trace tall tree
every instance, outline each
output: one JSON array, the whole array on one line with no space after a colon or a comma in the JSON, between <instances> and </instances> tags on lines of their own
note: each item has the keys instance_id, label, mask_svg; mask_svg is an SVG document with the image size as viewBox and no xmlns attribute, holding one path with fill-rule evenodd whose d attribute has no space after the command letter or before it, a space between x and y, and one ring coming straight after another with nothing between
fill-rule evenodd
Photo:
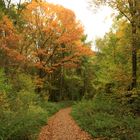
<instances>
[{"instance_id":1,"label":"tall tree","mask_svg":"<svg viewBox=\"0 0 140 140\"><path fill-rule=\"evenodd\" d=\"M139 26L139 22L140 14L139 10L140 4L139 0L91 0L97 5L104 4L112 7L113 8L118 10L120 14L121 15L126 18L129 23L131 24L131 38L132 54L132 89L135 88L136 88L137 84L137 52L138 46L137 41L138 43L137 34Z\"/></svg>"},{"instance_id":2,"label":"tall tree","mask_svg":"<svg viewBox=\"0 0 140 140\"><path fill-rule=\"evenodd\" d=\"M32 1L32 2L28 4L25 10L23 10L22 14L25 21L24 29L23 32L26 42L28 45L28 50L32 50L31 51L28 55L28 57L32 62L37 69L38 73L37 73L39 85L40 86L47 80L43 80L47 78L49 74L53 72L57 69L61 67L61 75L63 75L63 71L64 67L69 67L73 65L78 63L79 59L81 56L91 54L91 52L90 48L86 47L84 47L83 42L82 44L81 39L83 35L83 29L79 22L77 21L75 16L73 12L72 11L61 6L55 5L49 3L43 2L38 2ZM41 88L39 87L38 90L40 93ZM62 83L62 78L61 81Z\"/></svg>"},{"instance_id":3,"label":"tall tree","mask_svg":"<svg viewBox=\"0 0 140 140\"><path fill-rule=\"evenodd\" d=\"M96 46L97 46L99 51L96 56L95 63L95 67L97 67L97 73L96 71L97 79L97 80L99 83L100 86L102 83L102 87L106 86L106 89L109 91L108 89L111 88L121 94L128 93L126 92L129 88L130 90L131 80L131 40L130 25L124 21L120 21L115 23L116 27L117 26L116 32L109 31L111 32L107 33L103 39L98 39L96 42Z\"/></svg>"}]
</instances>

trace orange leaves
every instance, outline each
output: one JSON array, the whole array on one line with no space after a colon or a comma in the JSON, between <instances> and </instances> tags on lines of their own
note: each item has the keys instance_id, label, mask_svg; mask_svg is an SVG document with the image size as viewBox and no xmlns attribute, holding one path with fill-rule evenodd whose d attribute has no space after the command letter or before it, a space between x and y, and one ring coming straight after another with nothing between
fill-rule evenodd
<instances>
[{"instance_id":1,"label":"orange leaves","mask_svg":"<svg viewBox=\"0 0 140 140\"><path fill-rule=\"evenodd\" d=\"M83 56L90 56L94 55L94 52L91 50L92 49L87 46L82 46L79 48L81 52L82 57Z\"/></svg>"},{"instance_id":2,"label":"orange leaves","mask_svg":"<svg viewBox=\"0 0 140 140\"><path fill-rule=\"evenodd\" d=\"M76 39L80 39L82 32L83 34L83 30L79 23L77 22L74 14L72 11L61 6L55 5L45 2L38 2L32 1L23 12L23 16L27 22L28 23L27 26L28 26L33 30L40 30L40 32L44 29L46 35L51 32L53 32L53 36L54 35L58 37L59 35L58 42L59 44L63 43L67 43Z\"/></svg>"},{"instance_id":3,"label":"orange leaves","mask_svg":"<svg viewBox=\"0 0 140 140\"><path fill-rule=\"evenodd\" d=\"M94 55L94 53L89 46L90 45L83 44L80 40L75 42L76 46L74 48L76 53L77 51L79 54L79 56L82 56L80 57L85 56L90 56Z\"/></svg>"},{"instance_id":4,"label":"orange leaves","mask_svg":"<svg viewBox=\"0 0 140 140\"><path fill-rule=\"evenodd\" d=\"M42 70L42 73L46 73L49 74L53 72L59 68L59 67L63 66L66 68L78 67L77 66L79 62L80 64L80 60L82 56L88 56L92 54L90 48L84 45L81 39L84 33L83 32L83 28L80 23L76 20L75 14L72 11L61 6L55 5L45 2L38 2L32 1L22 13L24 18L26 22L25 29L24 27L25 32L24 33L29 35L33 39L28 41L32 41L32 50L31 54L34 65L38 70Z\"/></svg>"},{"instance_id":5,"label":"orange leaves","mask_svg":"<svg viewBox=\"0 0 140 140\"><path fill-rule=\"evenodd\" d=\"M4 31L9 33L12 32L13 28L13 24L12 23L8 18L7 16L3 16L3 17L0 22L0 28L1 32L3 29Z\"/></svg>"},{"instance_id":6,"label":"orange leaves","mask_svg":"<svg viewBox=\"0 0 140 140\"><path fill-rule=\"evenodd\" d=\"M35 67L39 69L43 69L44 68L42 64L43 63L37 62L35 63Z\"/></svg>"},{"instance_id":7,"label":"orange leaves","mask_svg":"<svg viewBox=\"0 0 140 140\"><path fill-rule=\"evenodd\" d=\"M14 61L21 62L19 61L24 61L26 58L16 50L8 48L9 47L2 47L3 51L6 55L8 57L10 57L11 61L13 60Z\"/></svg>"},{"instance_id":8,"label":"orange leaves","mask_svg":"<svg viewBox=\"0 0 140 140\"><path fill-rule=\"evenodd\" d=\"M14 45L14 41L15 43L17 39L18 41L18 37L15 33L15 31L12 23L8 18L7 16L3 16L3 17L0 21L0 40L3 41L2 45L5 41L5 43L11 43L9 44Z\"/></svg>"},{"instance_id":9,"label":"orange leaves","mask_svg":"<svg viewBox=\"0 0 140 140\"><path fill-rule=\"evenodd\" d=\"M14 62L14 65L16 64L15 62L20 62L25 60L25 58L20 52L20 47L19 43L20 39L21 39L19 34L16 31L16 30L11 21L7 16L3 16L2 19L1 21L0 19L0 45L1 43L0 49L3 57L4 55L5 59L5 62L3 62L3 66L9 65L7 64L13 62Z\"/></svg>"}]
</instances>

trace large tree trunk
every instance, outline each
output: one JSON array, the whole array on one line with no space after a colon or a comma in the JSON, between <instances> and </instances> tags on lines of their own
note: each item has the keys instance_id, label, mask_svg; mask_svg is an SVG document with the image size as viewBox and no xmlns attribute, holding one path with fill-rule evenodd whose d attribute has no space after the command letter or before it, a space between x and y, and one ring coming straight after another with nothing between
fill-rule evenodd
<instances>
[{"instance_id":1,"label":"large tree trunk","mask_svg":"<svg viewBox=\"0 0 140 140\"><path fill-rule=\"evenodd\" d=\"M130 10L131 18L131 22L130 20L131 25L132 37L132 89L135 88L136 88L137 84L137 0L128 0Z\"/></svg>"},{"instance_id":2,"label":"large tree trunk","mask_svg":"<svg viewBox=\"0 0 140 140\"><path fill-rule=\"evenodd\" d=\"M137 36L136 35L137 31L135 23L132 23L132 89L135 88L136 88L137 84L137 43L136 40L137 42L136 38Z\"/></svg>"}]
</instances>

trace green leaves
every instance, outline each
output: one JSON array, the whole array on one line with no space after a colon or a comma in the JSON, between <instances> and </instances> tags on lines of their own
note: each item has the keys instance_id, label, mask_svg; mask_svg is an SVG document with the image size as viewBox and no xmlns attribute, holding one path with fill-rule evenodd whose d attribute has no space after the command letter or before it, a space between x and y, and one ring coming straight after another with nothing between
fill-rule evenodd
<instances>
[{"instance_id":1,"label":"green leaves","mask_svg":"<svg viewBox=\"0 0 140 140\"><path fill-rule=\"evenodd\" d=\"M97 94L95 98L94 96L94 99L90 101L84 100L78 103L73 106L72 115L78 124L85 130L92 134L95 139L95 137L100 138L104 138L121 140L123 139L132 140L130 139L138 140L139 134L139 123L136 123L139 121L139 117L134 117L134 115L129 111L128 107L125 106L120 103L115 96L108 94L108 95L101 93L103 94Z\"/></svg>"},{"instance_id":2,"label":"green leaves","mask_svg":"<svg viewBox=\"0 0 140 140\"><path fill-rule=\"evenodd\" d=\"M4 69L0 69L0 92L2 93L6 93L10 92L11 88L12 88L9 81L6 77L4 73Z\"/></svg>"}]
</instances>

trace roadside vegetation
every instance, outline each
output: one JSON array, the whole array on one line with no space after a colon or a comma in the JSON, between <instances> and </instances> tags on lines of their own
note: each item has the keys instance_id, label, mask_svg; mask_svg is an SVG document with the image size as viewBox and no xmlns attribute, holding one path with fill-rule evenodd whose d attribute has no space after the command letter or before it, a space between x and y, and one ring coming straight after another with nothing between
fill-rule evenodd
<instances>
[{"instance_id":1,"label":"roadside vegetation","mask_svg":"<svg viewBox=\"0 0 140 140\"><path fill-rule=\"evenodd\" d=\"M84 130L88 132L95 138L99 138L115 140L139 140L140 138L140 133L139 135L140 130L140 126L139 121L140 123L140 117L135 115L132 111L132 108L126 104L122 104L118 101L118 97L113 96L111 95L99 94L93 99L88 101L84 100L74 105L72 113L71 113L73 117L79 125Z\"/></svg>"}]
</instances>

